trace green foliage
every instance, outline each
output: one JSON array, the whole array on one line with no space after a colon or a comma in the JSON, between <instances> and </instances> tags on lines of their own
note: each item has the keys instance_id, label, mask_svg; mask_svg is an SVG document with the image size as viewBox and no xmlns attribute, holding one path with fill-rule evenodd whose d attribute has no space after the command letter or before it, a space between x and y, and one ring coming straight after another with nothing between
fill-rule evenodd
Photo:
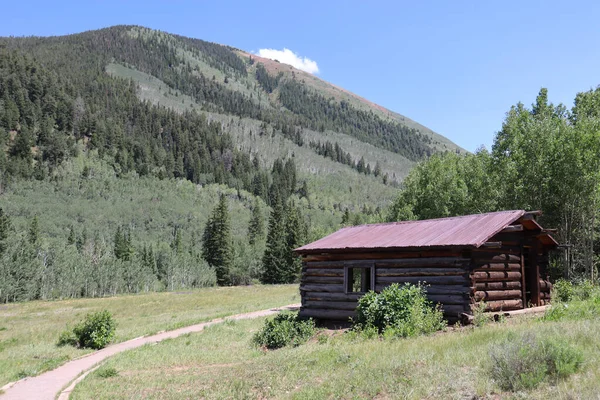
<instances>
[{"instance_id":1,"label":"green foliage","mask_svg":"<svg viewBox=\"0 0 600 400\"><path fill-rule=\"evenodd\" d=\"M562 279L560 279L554 283L553 287L553 291L552 295L553 299L557 300L561 302L569 302L573 298L574 294L574 288L572 282Z\"/></svg>"},{"instance_id":2,"label":"green foliage","mask_svg":"<svg viewBox=\"0 0 600 400\"><path fill-rule=\"evenodd\" d=\"M115 377L119 375L118 371L113 367L102 366L95 371L95 375L103 379Z\"/></svg>"},{"instance_id":3,"label":"green foliage","mask_svg":"<svg viewBox=\"0 0 600 400\"><path fill-rule=\"evenodd\" d=\"M77 346L78 342L78 339L73 330L68 329L60 333L59 338L57 342L57 346L61 347L64 346Z\"/></svg>"},{"instance_id":4,"label":"green foliage","mask_svg":"<svg viewBox=\"0 0 600 400\"><path fill-rule=\"evenodd\" d=\"M77 343L80 347L96 349L102 349L112 341L115 335L116 323L112 315L109 311L105 310L86 315L84 320L78 324L73 329L73 333L77 340Z\"/></svg>"},{"instance_id":5,"label":"green foliage","mask_svg":"<svg viewBox=\"0 0 600 400\"><path fill-rule=\"evenodd\" d=\"M371 291L360 298L358 302L356 318L353 322L356 330L362 331L375 329L380 333L384 333L388 336L394 336L407 337L431 333L443 329L446 325L441 311L427 300L424 287L407 284L403 285L393 284L384 289L380 294Z\"/></svg>"},{"instance_id":6,"label":"green foliage","mask_svg":"<svg viewBox=\"0 0 600 400\"><path fill-rule=\"evenodd\" d=\"M527 334L519 337L513 335L501 343L495 345L490 348L491 359L488 371L490 378L495 380L500 387L505 390L518 391L524 389L533 389L541 383L549 379L556 381L578 371L584 361L583 352L564 339L540 338L533 334Z\"/></svg>"},{"instance_id":7,"label":"green foliage","mask_svg":"<svg viewBox=\"0 0 600 400\"><path fill-rule=\"evenodd\" d=\"M481 327L487 324L492 321L493 321L493 317L485 312L486 306L484 302L479 302L473 309L473 325L477 327Z\"/></svg>"},{"instance_id":8,"label":"green foliage","mask_svg":"<svg viewBox=\"0 0 600 400\"><path fill-rule=\"evenodd\" d=\"M8 216L4 212L0 206L0 257L6 249L6 241L9 236L9 232L11 229L11 222Z\"/></svg>"},{"instance_id":9,"label":"green foliage","mask_svg":"<svg viewBox=\"0 0 600 400\"><path fill-rule=\"evenodd\" d=\"M287 346L297 346L305 342L315 334L315 322L311 319L300 319L297 313L293 312L282 312L273 318L266 320L264 325L260 331L255 334L253 341L256 345L272 349L276 349Z\"/></svg>"},{"instance_id":10,"label":"green foliage","mask_svg":"<svg viewBox=\"0 0 600 400\"><path fill-rule=\"evenodd\" d=\"M540 219L541 225L559 228L557 238L559 242L572 244L573 265L562 264L562 274L576 278L593 276L595 257L593 248L597 248L597 206L600 196L600 134L599 89L578 94L570 114L563 105L556 106L548 102L547 89L542 89L530 110L520 103L512 107L495 139L491 153L481 150L472 155L460 156L453 154L435 155L419 164L404 181L403 188L390 211L389 220L425 219L510 209L543 210L544 214Z\"/></svg>"},{"instance_id":11,"label":"green foliage","mask_svg":"<svg viewBox=\"0 0 600 400\"><path fill-rule=\"evenodd\" d=\"M249 223L248 232L248 236L249 244L253 245L264 237L265 229L263 216L257 199L252 208L252 215Z\"/></svg>"},{"instance_id":12,"label":"green foliage","mask_svg":"<svg viewBox=\"0 0 600 400\"><path fill-rule=\"evenodd\" d=\"M593 286L587 282L582 284L574 286L566 284L560 285L558 290L555 283L553 295L557 298L557 293L561 293L562 300L555 301L550 309L547 310L541 320L548 321L571 320L583 320L596 319L600 318L600 291L597 286ZM570 301L563 300L569 297ZM569 288L566 290L560 286Z\"/></svg>"},{"instance_id":13,"label":"green foliage","mask_svg":"<svg viewBox=\"0 0 600 400\"><path fill-rule=\"evenodd\" d=\"M301 267L301 262L299 258L294 255L293 250L301 245L304 241L307 235L307 228L300 212L293 201L290 201L285 208L278 202L274 207L269 220L269 228L268 232L265 252L263 258L263 271L261 279L262 283L291 283L298 280Z\"/></svg>"},{"instance_id":14,"label":"green foliage","mask_svg":"<svg viewBox=\"0 0 600 400\"><path fill-rule=\"evenodd\" d=\"M219 198L219 202L206 225L203 236L203 243L202 254L204 259L215 269L217 278L217 284L222 285L229 284L229 273L231 269L233 261L233 250L229 214L226 197L222 193Z\"/></svg>"}]
</instances>

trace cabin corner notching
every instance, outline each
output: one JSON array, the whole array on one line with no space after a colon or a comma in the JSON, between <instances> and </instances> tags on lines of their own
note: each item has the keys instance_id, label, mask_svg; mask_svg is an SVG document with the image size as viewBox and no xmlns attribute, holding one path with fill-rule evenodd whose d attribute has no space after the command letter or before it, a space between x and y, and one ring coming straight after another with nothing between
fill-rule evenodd
<instances>
[{"instance_id":1,"label":"cabin corner notching","mask_svg":"<svg viewBox=\"0 0 600 400\"><path fill-rule=\"evenodd\" d=\"M450 321L456 321L461 313L471 313L476 304L483 303L488 311L505 311L546 304L550 298L551 283L546 279L548 253L558 245L552 236L537 223L536 218L540 213L515 210L429 220L367 225L344 228L324 238L295 250L302 258L303 263L300 289L302 298L301 316L327 320L346 320L354 316L358 299L370 290L380 291L392 283L424 283L429 300L440 304L446 318Z\"/></svg>"}]
</instances>

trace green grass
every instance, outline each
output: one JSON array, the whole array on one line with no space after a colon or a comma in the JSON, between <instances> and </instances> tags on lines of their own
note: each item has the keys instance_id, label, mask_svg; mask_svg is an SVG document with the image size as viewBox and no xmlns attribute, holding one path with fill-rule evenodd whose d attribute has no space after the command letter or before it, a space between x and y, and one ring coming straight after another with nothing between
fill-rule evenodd
<instances>
[{"instance_id":1,"label":"green grass","mask_svg":"<svg viewBox=\"0 0 600 400\"><path fill-rule=\"evenodd\" d=\"M144 398L149 399L209 398L274 398L297 399L334 398L358 399L363 398L448 399L518 398L547 399L550 395L554 398L595 398L598 392L600 345L597 334L600 324L599 320L544 322L535 317L522 317L499 324L490 324L480 328L473 327L409 339L361 339L348 334L314 340L305 345L264 352L252 345L252 336L263 324L263 319L232 322L211 327L201 334L195 334L120 354L107 362L106 367L119 371L119 375L108 380L95 376L88 377L76 387L72 399ZM517 393L503 391L489 376L490 349L513 336L535 331L541 337L560 338L585 351L584 365L579 373L555 382L546 382L535 389Z\"/></svg>"},{"instance_id":2,"label":"green grass","mask_svg":"<svg viewBox=\"0 0 600 400\"><path fill-rule=\"evenodd\" d=\"M169 330L225 316L270 308L299 302L299 298L297 285L284 285L260 286L212 288L181 292L157 293L96 299L85 299L44 302L34 302L0 305L0 319L5 330L0 331L0 387L11 381L28 376L32 376L57 367L68 360L87 354L89 351L67 346L57 347L58 336L67 326L72 327L88 313L106 309L112 312L117 322L116 342L122 341L164 330Z\"/></svg>"}]
</instances>

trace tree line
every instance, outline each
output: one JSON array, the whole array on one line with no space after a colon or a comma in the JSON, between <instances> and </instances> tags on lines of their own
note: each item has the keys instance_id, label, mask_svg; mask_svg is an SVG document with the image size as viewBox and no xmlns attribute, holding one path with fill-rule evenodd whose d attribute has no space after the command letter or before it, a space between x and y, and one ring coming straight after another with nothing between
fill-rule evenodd
<instances>
[{"instance_id":1,"label":"tree line","mask_svg":"<svg viewBox=\"0 0 600 400\"><path fill-rule=\"evenodd\" d=\"M568 248L557 253L552 262L552 275L576 279L596 277L600 251L600 235L597 217L600 201L600 88L577 94L573 107L569 110L561 104L555 106L549 102L546 88L540 91L534 104L529 108L520 103L511 108L495 138L491 151L480 149L476 153L464 156L449 153L436 155L416 166L403 183L403 188L390 210L388 220L425 219L509 209L542 210L543 214L540 220L544 227L558 228L557 239Z\"/></svg>"}]
</instances>

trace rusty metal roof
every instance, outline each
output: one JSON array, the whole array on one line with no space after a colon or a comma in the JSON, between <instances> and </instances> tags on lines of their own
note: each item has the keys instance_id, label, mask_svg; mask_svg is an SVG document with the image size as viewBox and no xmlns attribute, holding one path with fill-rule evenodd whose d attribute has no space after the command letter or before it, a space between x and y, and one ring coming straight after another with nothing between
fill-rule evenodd
<instances>
[{"instance_id":1,"label":"rusty metal roof","mask_svg":"<svg viewBox=\"0 0 600 400\"><path fill-rule=\"evenodd\" d=\"M326 237L296 249L296 253L308 253L331 250L354 250L393 249L423 247L448 247L452 246L479 247L497 233L524 215L526 211L520 210L487 213L436 219L364 225L344 228Z\"/></svg>"}]
</instances>

